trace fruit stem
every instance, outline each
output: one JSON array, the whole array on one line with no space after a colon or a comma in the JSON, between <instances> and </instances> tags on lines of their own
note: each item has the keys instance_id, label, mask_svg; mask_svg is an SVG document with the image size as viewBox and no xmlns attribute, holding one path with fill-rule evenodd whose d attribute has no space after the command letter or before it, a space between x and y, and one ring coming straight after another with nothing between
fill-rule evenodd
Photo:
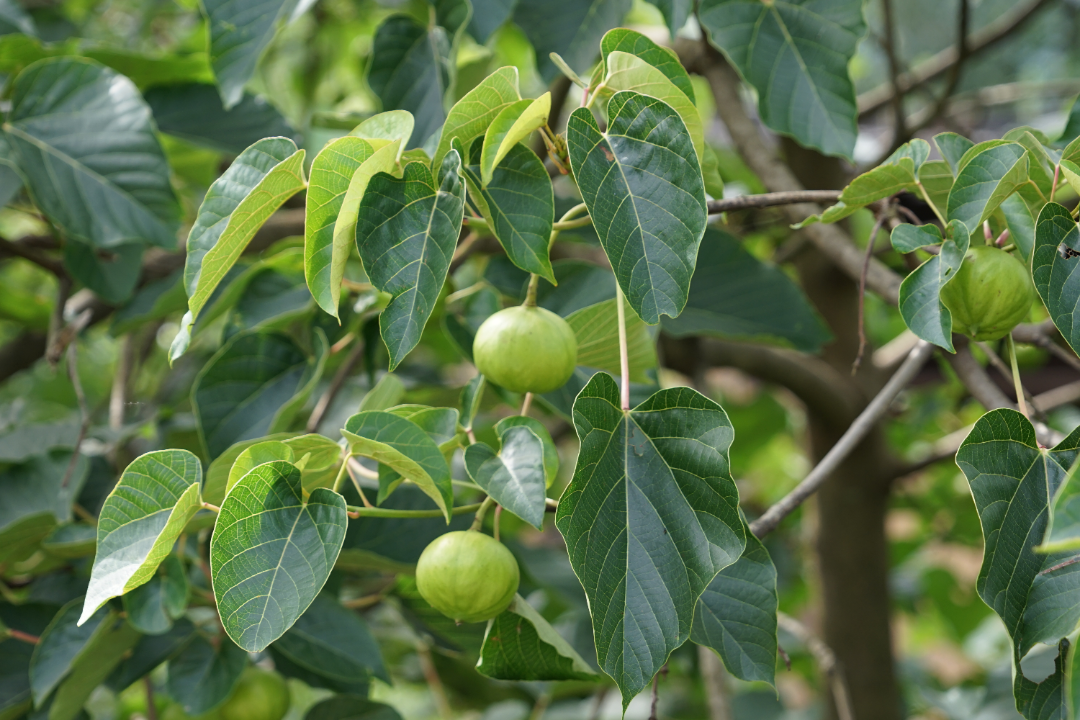
<instances>
[{"instance_id":1,"label":"fruit stem","mask_svg":"<svg viewBox=\"0 0 1080 720\"><path fill-rule=\"evenodd\" d=\"M616 282L617 315L621 374L621 407L623 411L629 411L630 405L629 386L630 388L627 336L623 293L620 284Z\"/></svg>"},{"instance_id":2,"label":"fruit stem","mask_svg":"<svg viewBox=\"0 0 1080 720\"><path fill-rule=\"evenodd\" d=\"M1030 419L1030 415L1028 410L1024 393L1021 383L1014 340L1011 334L1006 335L1011 364L1014 385L1018 406L1020 411L1026 418Z\"/></svg>"},{"instance_id":3,"label":"fruit stem","mask_svg":"<svg viewBox=\"0 0 1080 720\"><path fill-rule=\"evenodd\" d=\"M500 521L502 509L502 505L496 505L493 521L493 536L496 541L500 541Z\"/></svg>"},{"instance_id":4,"label":"fruit stem","mask_svg":"<svg viewBox=\"0 0 1080 720\"><path fill-rule=\"evenodd\" d=\"M423 518L444 517L443 511L438 509L428 510L403 510L387 508L350 506L347 509L348 515L354 519L361 517L392 518ZM462 515L477 511L482 505L478 503L453 507L450 511L450 515Z\"/></svg>"},{"instance_id":5,"label":"fruit stem","mask_svg":"<svg viewBox=\"0 0 1080 720\"><path fill-rule=\"evenodd\" d=\"M536 296L539 279L539 275L534 273L530 275L530 279L525 300L523 304L524 307L536 307Z\"/></svg>"},{"instance_id":6,"label":"fruit stem","mask_svg":"<svg viewBox=\"0 0 1080 720\"><path fill-rule=\"evenodd\" d=\"M1008 244L1001 248L1003 251L1007 252L1011 252L1011 251L1016 249L1016 245L1014 244Z\"/></svg>"},{"instance_id":7,"label":"fruit stem","mask_svg":"<svg viewBox=\"0 0 1080 720\"><path fill-rule=\"evenodd\" d=\"M527 416L531 403L533 397L533 393L527 392L524 397L523 403L519 414L522 416Z\"/></svg>"},{"instance_id":8,"label":"fruit stem","mask_svg":"<svg viewBox=\"0 0 1080 720\"><path fill-rule=\"evenodd\" d=\"M923 184L918 180L916 180L916 184L923 196L923 198L927 203L938 219L942 224L943 228L948 226L948 224L944 217L931 199Z\"/></svg>"},{"instance_id":9,"label":"fruit stem","mask_svg":"<svg viewBox=\"0 0 1080 720\"><path fill-rule=\"evenodd\" d=\"M345 480L349 460L352 456L351 452L343 458L341 466L332 487L333 491L341 493L340 492Z\"/></svg>"},{"instance_id":10,"label":"fruit stem","mask_svg":"<svg viewBox=\"0 0 1080 720\"><path fill-rule=\"evenodd\" d=\"M488 510L495 502L491 496L489 496L478 506L473 506L478 508L476 512L474 520L470 528L471 531L479 531L482 527L484 518Z\"/></svg>"}]
</instances>

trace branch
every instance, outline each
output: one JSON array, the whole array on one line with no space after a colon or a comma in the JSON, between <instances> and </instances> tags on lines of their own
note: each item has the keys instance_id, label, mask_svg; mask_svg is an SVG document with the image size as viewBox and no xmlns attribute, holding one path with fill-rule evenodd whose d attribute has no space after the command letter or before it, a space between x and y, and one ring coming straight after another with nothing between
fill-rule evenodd
<instances>
[{"instance_id":1,"label":"branch","mask_svg":"<svg viewBox=\"0 0 1080 720\"><path fill-rule=\"evenodd\" d=\"M39 251L35 248L23 242L13 242L4 238L0 238L0 254L6 254L23 258L55 275L59 278L68 278L68 272L61 262Z\"/></svg>"},{"instance_id":2,"label":"branch","mask_svg":"<svg viewBox=\"0 0 1080 720\"><path fill-rule=\"evenodd\" d=\"M1039 9L1050 4L1051 0L1029 0L972 33L967 39L968 57L973 56L1006 38L1021 27ZM897 79L897 86L900 93L905 94L948 72L961 59L957 46L950 46L925 61L909 72L901 74ZM888 85L882 85L858 97L858 103L860 118L876 111L892 102L895 90Z\"/></svg>"},{"instance_id":3,"label":"branch","mask_svg":"<svg viewBox=\"0 0 1080 720\"><path fill-rule=\"evenodd\" d=\"M958 22L957 56L949 71L945 87L935 103L930 107L926 109L922 116L912 120L909 137L930 125L945 112L959 83L961 73L964 62L970 57L970 47L968 41L968 30L970 23L970 0L960 0L960 12ZM902 139L898 137L893 143L894 149L908 139L908 136ZM902 106L902 95L897 103Z\"/></svg>"},{"instance_id":4,"label":"branch","mask_svg":"<svg viewBox=\"0 0 1080 720\"><path fill-rule=\"evenodd\" d=\"M320 423L347 379L362 356L364 348L364 341L356 339L352 348L333 378L327 390L318 400L305 427L307 433L315 433Z\"/></svg>"},{"instance_id":5,"label":"branch","mask_svg":"<svg viewBox=\"0 0 1080 720\"><path fill-rule=\"evenodd\" d=\"M842 462L860 443L886 412L897 394L912 380L932 354L934 346L921 340L910 353L902 365L825 456L798 486L750 525L751 532L759 538L776 528L783 519L820 488Z\"/></svg>"},{"instance_id":6,"label":"branch","mask_svg":"<svg viewBox=\"0 0 1080 720\"><path fill-rule=\"evenodd\" d=\"M751 208L762 208L801 203L824 203L832 204L839 200L841 191L829 190L800 190L802 191L775 192L753 195L745 195L717 200L708 201L708 215L714 215L730 211Z\"/></svg>"},{"instance_id":7,"label":"branch","mask_svg":"<svg viewBox=\"0 0 1080 720\"><path fill-rule=\"evenodd\" d=\"M801 623L781 611L777 616L778 626L802 641L822 671L829 679L837 716L841 720L854 720L850 697L842 671L833 651L819 638L814 635Z\"/></svg>"},{"instance_id":8,"label":"branch","mask_svg":"<svg viewBox=\"0 0 1080 720\"><path fill-rule=\"evenodd\" d=\"M894 134L893 145L903 144L901 138L907 137L906 122L903 106L903 94L900 89L899 84L900 71L898 54L896 46L896 37L892 4L892 0L882 0L882 10L884 29L884 37L882 43L888 60L890 85L893 92L891 102L893 106L894 122Z\"/></svg>"}]
</instances>

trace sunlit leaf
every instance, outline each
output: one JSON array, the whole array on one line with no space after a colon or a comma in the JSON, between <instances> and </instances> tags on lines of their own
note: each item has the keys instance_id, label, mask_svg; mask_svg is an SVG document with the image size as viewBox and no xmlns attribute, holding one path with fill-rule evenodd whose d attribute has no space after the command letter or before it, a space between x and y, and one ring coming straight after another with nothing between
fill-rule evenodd
<instances>
[{"instance_id":1,"label":"sunlit leaf","mask_svg":"<svg viewBox=\"0 0 1080 720\"><path fill-rule=\"evenodd\" d=\"M501 68L488 76L459 100L451 109L442 128L440 139L433 158L432 167L440 167L444 158L451 148L451 143L456 137L466 149L470 147L473 139L484 135L492 122L504 109L520 100L518 88L518 69L511 66Z\"/></svg>"},{"instance_id":2,"label":"sunlit leaf","mask_svg":"<svg viewBox=\"0 0 1080 720\"><path fill-rule=\"evenodd\" d=\"M975 146L966 153L958 164L958 173L949 195L946 216L949 220L959 220L970 230L978 229L993 212L1017 187L1028 179L1028 156L1023 146L1015 143L1003 143L982 149L983 145Z\"/></svg>"},{"instance_id":3,"label":"sunlit leaf","mask_svg":"<svg viewBox=\"0 0 1080 720\"><path fill-rule=\"evenodd\" d=\"M513 148L519 143L524 141L535 130L547 124L551 101L550 91L533 100L526 99L518 101L503 108L488 127L485 133L480 161L481 179L484 186L491 182L494 170Z\"/></svg>"}]
</instances>

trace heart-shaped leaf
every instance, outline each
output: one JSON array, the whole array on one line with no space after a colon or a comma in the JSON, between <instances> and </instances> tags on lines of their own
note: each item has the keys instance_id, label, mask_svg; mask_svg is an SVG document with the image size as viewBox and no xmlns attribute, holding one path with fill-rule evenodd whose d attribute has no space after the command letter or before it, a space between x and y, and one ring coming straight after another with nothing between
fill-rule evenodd
<instances>
[{"instance_id":1,"label":"heart-shaped leaf","mask_svg":"<svg viewBox=\"0 0 1080 720\"><path fill-rule=\"evenodd\" d=\"M716 574L739 559L745 546L744 525L738 511L738 491L730 475L727 454L734 432L723 408L688 387L660 391L629 412L620 409L618 387L610 376L598 372L579 394L572 410L581 448L574 476L559 503L555 522L565 539L573 569L588 595L599 664L620 686L624 706L648 684L673 651L689 637L696 603Z\"/></svg>"},{"instance_id":2,"label":"heart-shaped leaf","mask_svg":"<svg viewBox=\"0 0 1080 720\"><path fill-rule=\"evenodd\" d=\"M590 680L599 679L588 664L528 602L516 594L508 609L490 621L486 630L477 669L481 674L498 680L531 681Z\"/></svg>"},{"instance_id":3,"label":"heart-shaped leaf","mask_svg":"<svg viewBox=\"0 0 1080 720\"><path fill-rule=\"evenodd\" d=\"M98 520L97 551L80 623L86 622L108 599L122 595L151 579L187 523L200 507L199 491L202 478L202 467L197 457L187 450L162 450L141 455L127 467L116 486L106 499Z\"/></svg>"},{"instance_id":4,"label":"heart-shaped leaf","mask_svg":"<svg viewBox=\"0 0 1080 720\"><path fill-rule=\"evenodd\" d=\"M393 414L408 419L422 429L436 445L449 466L455 452L461 445L461 437L458 433L458 410L451 408L438 408L421 405L401 405L388 410ZM379 492L377 504L381 505L386 498L406 479L385 464L379 466Z\"/></svg>"},{"instance_id":5,"label":"heart-shaped leaf","mask_svg":"<svg viewBox=\"0 0 1080 720\"><path fill-rule=\"evenodd\" d=\"M215 644L201 634L196 634L177 655L169 660L167 686L169 694L189 716L201 715L219 706L228 699L248 664L247 653L226 637L218 637Z\"/></svg>"},{"instance_id":6,"label":"heart-shaped leaf","mask_svg":"<svg viewBox=\"0 0 1080 720\"><path fill-rule=\"evenodd\" d=\"M725 53L745 80L757 90L761 117L768 126L826 154L852 157L857 131L857 108L854 87L847 67L866 28L861 0L837 0L827 3L808 3L801 0L776 0L768 3L757 0L703 0L699 8L698 17L711 42Z\"/></svg>"},{"instance_id":7,"label":"heart-shaped leaf","mask_svg":"<svg viewBox=\"0 0 1080 720\"><path fill-rule=\"evenodd\" d=\"M545 488L544 443L531 428L523 426L505 428L501 436L501 448L498 454L485 443L474 443L465 450L464 460L469 476L500 505L538 529L542 529L545 510Z\"/></svg>"},{"instance_id":8,"label":"heart-shaped leaf","mask_svg":"<svg viewBox=\"0 0 1080 720\"><path fill-rule=\"evenodd\" d=\"M678 56L672 49L660 46L644 35L636 31L624 28L615 28L605 34L600 43L603 62L597 69L592 80L599 81L608 73L606 62L611 53L616 52L628 53L641 59L662 73L692 101L696 103L696 97L689 74L679 60Z\"/></svg>"},{"instance_id":9,"label":"heart-shaped leaf","mask_svg":"<svg viewBox=\"0 0 1080 720\"><path fill-rule=\"evenodd\" d=\"M319 487L304 501L300 470L288 462L277 461L258 466L240 480L231 490L223 503L211 542L210 555L214 592L224 629L237 645L250 652L261 651L287 631L314 600L329 576L343 543L347 524L345 499L331 490Z\"/></svg>"},{"instance_id":10,"label":"heart-shaped leaf","mask_svg":"<svg viewBox=\"0 0 1080 720\"><path fill-rule=\"evenodd\" d=\"M111 248L135 242L175 249L181 209L170 184L168 164L155 134L150 109L129 78L84 58L60 57L35 62L18 75L12 89L10 114L3 128L36 204L66 236L100 248Z\"/></svg>"},{"instance_id":11,"label":"heart-shaped leaf","mask_svg":"<svg viewBox=\"0 0 1080 720\"><path fill-rule=\"evenodd\" d=\"M257 466L267 462L284 461L295 464L295 454L291 446L281 441L273 440L256 443L244 449L236 458L228 474L228 478L225 490L226 494L240 479Z\"/></svg>"},{"instance_id":12,"label":"heart-shaped leaf","mask_svg":"<svg viewBox=\"0 0 1080 720\"><path fill-rule=\"evenodd\" d=\"M371 281L378 288L394 297L380 316L380 331L390 356L390 370L394 369L416 345L432 312L446 278L463 219L465 186L460 177L461 158L455 150L446 155L436 178L424 163L412 162L406 165L401 180L382 172L373 176L360 203L356 228L356 240L360 255Z\"/></svg>"},{"instance_id":13,"label":"heart-shaped leaf","mask_svg":"<svg viewBox=\"0 0 1080 720\"><path fill-rule=\"evenodd\" d=\"M484 137L483 148L480 160L481 179L484 186L491 182L494 170L506 156L518 143L522 142L535 130L543 126L548 122L551 100L550 91L533 100L525 99L511 104L503 108L488 127Z\"/></svg>"},{"instance_id":14,"label":"heart-shaped leaf","mask_svg":"<svg viewBox=\"0 0 1080 720\"><path fill-rule=\"evenodd\" d=\"M489 75L454 104L446 118L433 159L432 167L439 167L447 153L450 152L452 141L457 138L464 148L469 148L475 138L484 136L490 125L503 110L521 100L518 88L518 71L516 67L508 66L499 69Z\"/></svg>"},{"instance_id":15,"label":"heart-shaped leaf","mask_svg":"<svg viewBox=\"0 0 1080 720\"><path fill-rule=\"evenodd\" d=\"M948 225L948 236L942 243L940 253L931 257L905 278L901 285L899 293L899 309L908 328L919 337L953 353L952 332L952 315L939 298L941 289L952 279L960 268L968 249L969 233L964 224L954 220Z\"/></svg>"},{"instance_id":16,"label":"heart-shaped leaf","mask_svg":"<svg viewBox=\"0 0 1080 720\"><path fill-rule=\"evenodd\" d=\"M1080 232L1068 209L1056 203L1047 203L1039 215L1035 231L1035 244L1032 256L1032 275L1036 289L1049 313L1050 317L1066 341L1075 352L1080 352L1080 315L1075 311L1080 298L1080 275L1078 261L1080 250Z\"/></svg>"},{"instance_id":17,"label":"heart-shaped leaf","mask_svg":"<svg viewBox=\"0 0 1080 720\"><path fill-rule=\"evenodd\" d=\"M601 132L592 112L582 107L574 111L568 123L567 138L570 161L594 225L617 278L632 308L647 324L658 324L661 315L677 316L685 306L699 246L706 224L707 212L700 164L685 125L673 108L659 100L632 92L615 93L608 105L609 124L606 132Z\"/></svg>"},{"instance_id":18,"label":"heart-shaped leaf","mask_svg":"<svg viewBox=\"0 0 1080 720\"><path fill-rule=\"evenodd\" d=\"M501 420L494 426L501 443L508 430L515 427L527 427L540 439L543 445L543 466L546 486L550 487L556 478L559 467L559 458L558 451L546 427L536 419L525 416L518 415L508 417Z\"/></svg>"},{"instance_id":19,"label":"heart-shaped leaf","mask_svg":"<svg viewBox=\"0 0 1080 720\"><path fill-rule=\"evenodd\" d=\"M891 231L890 240L893 247L898 253L910 253L924 247L941 244L942 240L940 229L935 225L922 225L918 226L904 223L897 226Z\"/></svg>"}]
</instances>

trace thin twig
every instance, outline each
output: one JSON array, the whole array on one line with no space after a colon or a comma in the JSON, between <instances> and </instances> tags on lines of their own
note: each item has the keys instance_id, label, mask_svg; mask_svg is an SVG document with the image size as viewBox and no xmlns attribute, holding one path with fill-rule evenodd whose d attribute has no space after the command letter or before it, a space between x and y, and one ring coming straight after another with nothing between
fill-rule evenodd
<instances>
[{"instance_id":1,"label":"thin twig","mask_svg":"<svg viewBox=\"0 0 1080 720\"><path fill-rule=\"evenodd\" d=\"M6 628L2 632L13 639L29 644L37 645L40 641L40 637L11 628Z\"/></svg>"},{"instance_id":2,"label":"thin twig","mask_svg":"<svg viewBox=\"0 0 1080 720\"><path fill-rule=\"evenodd\" d=\"M375 508L367 498L357 476L359 475L369 479L378 480L378 473L371 471L360 463L358 459L350 455L344 462L348 474L365 508Z\"/></svg>"},{"instance_id":3,"label":"thin twig","mask_svg":"<svg viewBox=\"0 0 1080 720\"><path fill-rule=\"evenodd\" d=\"M667 664L664 664L654 677L652 686L651 709L649 720L658 720L658 701L659 697L658 686L658 682L661 675L666 675L668 671Z\"/></svg>"},{"instance_id":4,"label":"thin twig","mask_svg":"<svg viewBox=\"0 0 1080 720\"><path fill-rule=\"evenodd\" d=\"M778 626L802 641L822 671L829 679L838 720L854 720L851 700L842 669L833 651L819 638L801 623L781 611L777 616Z\"/></svg>"},{"instance_id":5,"label":"thin twig","mask_svg":"<svg viewBox=\"0 0 1080 720\"><path fill-rule=\"evenodd\" d=\"M975 343L982 349L988 360L1006 381L1015 385L1014 392L1022 392L1018 399L1018 406L1030 405L1036 413L1040 410L1035 404L1034 398L1018 381L1018 376L1014 376L1013 371L987 343L979 341ZM1007 335L1007 342L1012 346L1012 337ZM1022 411L1028 417L1026 406Z\"/></svg>"},{"instance_id":6,"label":"thin twig","mask_svg":"<svg viewBox=\"0 0 1080 720\"><path fill-rule=\"evenodd\" d=\"M896 396L912 380L932 354L934 346L921 340L912 350L902 365L811 472L789 493L750 525L751 532L759 538L776 528L780 522L818 489L841 463L857 446L886 412Z\"/></svg>"},{"instance_id":7,"label":"thin twig","mask_svg":"<svg viewBox=\"0 0 1080 720\"><path fill-rule=\"evenodd\" d=\"M306 425L306 432L311 433L316 432L319 425L356 365L362 357L365 344L361 341L357 341L335 374L327 390L318 400Z\"/></svg>"},{"instance_id":8,"label":"thin twig","mask_svg":"<svg viewBox=\"0 0 1080 720\"><path fill-rule=\"evenodd\" d=\"M526 392L524 396L522 405L520 410L519 415L523 416L527 416L530 408L533 397L533 392Z\"/></svg>"},{"instance_id":9,"label":"thin twig","mask_svg":"<svg viewBox=\"0 0 1080 720\"><path fill-rule=\"evenodd\" d=\"M775 192L751 195L745 195L709 201L707 205L709 216L731 211L752 208L762 208L810 202L824 204L832 204L839 200L841 191L833 190L801 190L803 191Z\"/></svg>"},{"instance_id":10,"label":"thin twig","mask_svg":"<svg viewBox=\"0 0 1080 720\"><path fill-rule=\"evenodd\" d=\"M59 278L69 278L68 272L61 262L22 242L13 242L4 238L0 238L0 255L7 254L22 258L44 269Z\"/></svg>"},{"instance_id":11,"label":"thin twig","mask_svg":"<svg viewBox=\"0 0 1080 720\"><path fill-rule=\"evenodd\" d=\"M892 102L894 117L894 139L892 143L894 147L904 142L900 139L907 137L906 122L903 106L903 95L899 86L900 67L896 41L892 0L882 0L883 29L884 33L882 44L887 57L889 68L889 79L893 92Z\"/></svg>"},{"instance_id":12,"label":"thin twig","mask_svg":"<svg viewBox=\"0 0 1080 720\"><path fill-rule=\"evenodd\" d=\"M148 720L157 720L158 716L154 699L153 683L149 674L143 677L145 689L147 709L147 714Z\"/></svg>"},{"instance_id":13,"label":"thin twig","mask_svg":"<svg viewBox=\"0 0 1080 720\"><path fill-rule=\"evenodd\" d=\"M550 692L543 692L537 699L528 720L540 720L545 714L551 702L552 697Z\"/></svg>"},{"instance_id":14,"label":"thin twig","mask_svg":"<svg viewBox=\"0 0 1080 720\"><path fill-rule=\"evenodd\" d=\"M422 671L434 699L441 720L453 720L454 715L440 678L434 665L430 647L422 641L418 641L416 645Z\"/></svg>"},{"instance_id":15,"label":"thin twig","mask_svg":"<svg viewBox=\"0 0 1080 720\"><path fill-rule=\"evenodd\" d=\"M958 27L958 36L956 44L957 52L956 60L949 69L948 78L944 89L932 107L923 113L922 117L912 123L911 133L915 133L927 127L945 112L954 94L959 82L964 63L970 56L970 48L968 40L968 30L970 23L970 0L960 0Z\"/></svg>"},{"instance_id":16,"label":"thin twig","mask_svg":"<svg viewBox=\"0 0 1080 720\"><path fill-rule=\"evenodd\" d=\"M113 430L119 430L123 425L126 403L127 389L134 362L134 343L130 334L125 334L121 341L116 370L110 396L109 411L109 427Z\"/></svg>"},{"instance_id":17,"label":"thin twig","mask_svg":"<svg viewBox=\"0 0 1080 720\"><path fill-rule=\"evenodd\" d=\"M865 296L867 276L878 234L887 216L887 212L883 212L878 215L868 240L862 272L859 283L858 314L858 337L859 341L857 354L852 366L851 372L852 376L856 374L861 364L867 342L865 330Z\"/></svg>"},{"instance_id":18,"label":"thin twig","mask_svg":"<svg viewBox=\"0 0 1080 720\"><path fill-rule=\"evenodd\" d=\"M68 373L74 389L81 417L80 426L73 451L61 484L61 488L67 488L80 458L82 444L89 428L91 417L89 405L78 374L77 343L71 342L68 346L67 353L68 357L67 366Z\"/></svg>"}]
</instances>

